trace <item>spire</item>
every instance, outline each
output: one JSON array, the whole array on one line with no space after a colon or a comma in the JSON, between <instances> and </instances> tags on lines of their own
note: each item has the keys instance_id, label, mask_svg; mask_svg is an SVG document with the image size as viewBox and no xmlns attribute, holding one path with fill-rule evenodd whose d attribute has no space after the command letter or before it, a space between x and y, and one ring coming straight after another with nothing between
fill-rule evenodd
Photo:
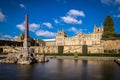
<instances>
[{"instance_id":1,"label":"spire","mask_svg":"<svg viewBox=\"0 0 120 80\"><path fill-rule=\"evenodd\" d=\"M30 44L28 40L29 36L29 31L28 18L28 14L26 14L25 17L25 32L24 43L23 42L24 48L28 49L27 48L31 45ZM28 51L28 50L27 49L27 51Z\"/></svg>"},{"instance_id":2,"label":"spire","mask_svg":"<svg viewBox=\"0 0 120 80\"><path fill-rule=\"evenodd\" d=\"M28 22L28 14L26 14L26 15L25 19L26 17L25 22L26 20L25 27L25 38L29 38L29 30L28 25L29 27Z\"/></svg>"}]
</instances>

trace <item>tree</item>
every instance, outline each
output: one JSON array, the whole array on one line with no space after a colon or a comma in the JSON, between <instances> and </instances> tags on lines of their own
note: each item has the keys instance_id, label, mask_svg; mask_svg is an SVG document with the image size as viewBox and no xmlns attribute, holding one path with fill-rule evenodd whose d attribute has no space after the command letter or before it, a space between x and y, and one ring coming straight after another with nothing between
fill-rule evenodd
<instances>
[{"instance_id":1,"label":"tree","mask_svg":"<svg viewBox=\"0 0 120 80\"><path fill-rule=\"evenodd\" d=\"M108 16L105 18L104 25L104 29L102 39L112 39L113 38L115 34L114 27L114 22L112 18L110 17L112 16Z\"/></svg>"},{"instance_id":2,"label":"tree","mask_svg":"<svg viewBox=\"0 0 120 80\"><path fill-rule=\"evenodd\" d=\"M87 45L83 45L82 47L82 51L83 55L87 55L88 51L88 46Z\"/></svg>"},{"instance_id":3,"label":"tree","mask_svg":"<svg viewBox=\"0 0 120 80\"><path fill-rule=\"evenodd\" d=\"M64 49L64 46L58 46L58 54L62 54Z\"/></svg>"},{"instance_id":4,"label":"tree","mask_svg":"<svg viewBox=\"0 0 120 80\"><path fill-rule=\"evenodd\" d=\"M78 58L78 53L76 51L74 54L74 58Z\"/></svg>"}]
</instances>

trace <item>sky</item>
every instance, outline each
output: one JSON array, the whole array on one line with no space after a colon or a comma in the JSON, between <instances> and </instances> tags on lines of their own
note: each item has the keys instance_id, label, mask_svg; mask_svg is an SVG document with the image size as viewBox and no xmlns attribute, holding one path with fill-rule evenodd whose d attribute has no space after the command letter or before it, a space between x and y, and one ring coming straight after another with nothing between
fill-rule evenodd
<instances>
[{"instance_id":1,"label":"sky","mask_svg":"<svg viewBox=\"0 0 120 80\"><path fill-rule=\"evenodd\" d=\"M120 0L0 0L0 39L16 39L19 34L20 36L20 33L24 33L25 15L28 14L29 16L29 25L30 37L38 39L54 39L56 35L57 31L61 30L65 30L67 34L67 36L72 36L76 35L79 31L83 32L84 34L88 34L93 32L94 25L99 26L103 25L105 19L107 15L111 16L114 21L115 32L118 34L120 34Z\"/></svg>"}]
</instances>

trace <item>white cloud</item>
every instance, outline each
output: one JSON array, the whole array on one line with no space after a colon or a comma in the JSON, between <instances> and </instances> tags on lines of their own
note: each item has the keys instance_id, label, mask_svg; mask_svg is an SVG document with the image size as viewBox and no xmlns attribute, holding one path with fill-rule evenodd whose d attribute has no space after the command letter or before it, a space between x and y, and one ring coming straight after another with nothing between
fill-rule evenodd
<instances>
[{"instance_id":1,"label":"white cloud","mask_svg":"<svg viewBox=\"0 0 120 80\"><path fill-rule=\"evenodd\" d=\"M116 15L112 16L115 17L120 18L120 14Z\"/></svg>"},{"instance_id":2,"label":"white cloud","mask_svg":"<svg viewBox=\"0 0 120 80\"><path fill-rule=\"evenodd\" d=\"M38 29L40 26L40 24L33 23L29 25L30 27L29 26L30 31L35 32L37 29L38 31Z\"/></svg>"},{"instance_id":3,"label":"white cloud","mask_svg":"<svg viewBox=\"0 0 120 80\"><path fill-rule=\"evenodd\" d=\"M8 40L12 39L12 37L8 35L2 35L1 37L0 35L0 39L4 40Z\"/></svg>"},{"instance_id":4,"label":"white cloud","mask_svg":"<svg viewBox=\"0 0 120 80\"><path fill-rule=\"evenodd\" d=\"M54 21L57 25L59 22L56 18Z\"/></svg>"},{"instance_id":5,"label":"white cloud","mask_svg":"<svg viewBox=\"0 0 120 80\"><path fill-rule=\"evenodd\" d=\"M74 27L70 27L72 28L68 29L68 31L73 31L71 32L77 33L79 31Z\"/></svg>"},{"instance_id":6,"label":"white cloud","mask_svg":"<svg viewBox=\"0 0 120 80\"><path fill-rule=\"evenodd\" d=\"M50 37L55 37L56 35L56 33L47 31L41 30L37 31L36 34L37 36Z\"/></svg>"},{"instance_id":7,"label":"white cloud","mask_svg":"<svg viewBox=\"0 0 120 80\"><path fill-rule=\"evenodd\" d=\"M110 4L114 3L114 1L112 0L101 0L101 3L109 5Z\"/></svg>"},{"instance_id":8,"label":"white cloud","mask_svg":"<svg viewBox=\"0 0 120 80\"><path fill-rule=\"evenodd\" d=\"M14 40L18 37L17 36L13 36L15 37L8 35L0 35L0 40Z\"/></svg>"},{"instance_id":9,"label":"white cloud","mask_svg":"<svg viewBox=\"0 0 120 80\"><path fill-rule=\"evenodd\" d=\"M83 11L75 10L76 9L71 9L68 13L68 15L73 16L83 16L84 18L85 15Z\"/></svg>"},{"instance_id":10,"label":"white cloud","mask_svg":"<svg viewBox=\"0 0 120 80\"><path fill-rule=\"evenodd\" d=\"M13 40L17 40L18 36L14 36L13 39Z\"/></svg>"},{"instance_id":11,"label":"white cloud","mask_svg":"<svg viewBox=\"0 0 120 80\"><path fill-rule=\"evenodd\" d=\"M63 17L60 18L66 23L73 24L82 24L82 20L77 20L76 18L69 16L65 16Z\"/></svg>"},{"instance_id":12,"label":"white cloud","mask_svg":"<svg viewBox=\"0 0 120 80\"><path fill-rule=\"evenodd\" d=\"M20 4L20 7L26 9L25 5L24 4Z\"/></svg>"},{"instance_id":13,"label":"white cloud","mask_svg":"<svg viewBox=\"0 0 120 80\"><path fill-rule=\"evenodd\" d=\"M85 15L83 11L75 10L76 9L71 9L71 11L70 9L68 13L67 11L67 15L62 17L61 16L62 21L66 22L64 23L73 24L82 24L82 20L80 18L78 21L78 17L82 17L80 16L85 17Z\"/></svg>"},{"instance_id":14,"label":"white cloud","mask_svg":"<svg viewBox=\"0 0 120 80\"><path fill-rule=\"evenodd\" d=\"M85 29L78 29L74 27L72 27L67 30L73 32L76 34L79 32L82 32L87 30Z\"/></svg>"},{"instance_id":15,"label":"white cloud","mask_svg":"<svg viewBox=\"0 0 120 80\"><path fill-rule=\"evenodd\" d=\"M25 29L25 25L24 22L20 24L17 24L16 27L22 31L26 30Z\"/></svg>"},{"instance_id":16,"label":"white cloud","mask_svg":"<svg viewBox=\"0 0 120 80\"><path fill-rule=\"evenodd\" d=\"M120 4L120 0L115 0L115 4Z\"/></svg>"},{"instance_id":17,"label":"white cloud","mask_svg":"<svg viewBox=\"0 0 120 80\"><path fill-rule=\"evenodd\" d=\"M39 29L40 25L41 24L32 23L30 24L29 25L29 30L32 32L34 32ZM16 25L16 27L22 31L26 30L25 29L25 20L23 23L19 24Z\"/></svg>"},{"instance_id":18,"label":"white cloud","mask_svg":"<svg viewBox=\"0 0 120 80\"><path fill-rule=\"evenodd\" d=\"M120 4L120 0L101 0L101 3L109 5L112 4L117 5L115 4Z\"/></svg>"},{"instance_id":19,"label":"white cloud","mask_svg":"<svg viewBox=\"0 0 120 80\"><path fill-rule=\"evenodd\" d=\"M49 28L53 28L52 24L48 22L44 22L46 23L42 23Z\"/></svg>"},{"instance_id":20,"label":"white cloud","mask_svg":"<svg viewBox=\"0 0 120 80\"><path fill-rule=\"evenodd\" d=\"M48 41L55 41L55 39L43 39L41 40Z\"/></svg>"},{"instance_id":21,"label":"white cloud","mask_svg":"<svg viewBox=\"0 0 120 80\"><path fill-rule=\"evenodd\" d=\"M6 21L5 20L5 16L0 10L0 22Z\"/></svg>"}]
</instances>

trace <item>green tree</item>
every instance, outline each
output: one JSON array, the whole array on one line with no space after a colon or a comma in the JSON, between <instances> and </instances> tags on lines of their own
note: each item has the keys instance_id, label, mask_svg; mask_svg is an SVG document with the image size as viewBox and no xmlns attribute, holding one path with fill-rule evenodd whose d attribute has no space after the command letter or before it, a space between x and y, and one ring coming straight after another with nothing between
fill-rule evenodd
<instances>
[{"instance_id":1,"label":"green tree","mask_svg":"<svg viewBox=\"0 0 120 80\"><path fill-rule=\"evenodd\" d=\"M114 22L112 18L110 17L112 16L108 16L105 18L104 25L104 29L102 39L112 39L113 38L115 34L114 27Z\"/></svg>"},{"instance_id":2,"label":"green tree","mask_svg":"<svg viewBox=\"0 0 120 80\"><path fill-rule=\"evenodd\" d=\"M35 40L33 38L29 38L29 39L31 46L37 46L34 44L36 44Z\"/></svg>"},{"instance_id":3,"label":"green tree","mask_svg":"<svg viewBox=\"0 0 120 80\"><path fill-rule=\"evenodd\" d=\"M58 54L62 54L64 49L64 46L58 46Z\"/></svg>"},{"instance_id":4,"label":"green tree","mask_svg":"<svg viewBox=\"0 0 120 80\"><path fill-rule=\"evenodd\" d=\"M76 51L74 54L74 58L78 58L78 53Z\"/></svg>"},{"instance_id":5,"label":"green tree","mask_svg":"<svg viewBox=\"0 0 120 80\"><path fill-rule=\"evenodd\" d=\"M82 51L83 55L87 55L88 51L88 46L87 45L83 45L82 47Z\"/></svg>"}]
</instances>

